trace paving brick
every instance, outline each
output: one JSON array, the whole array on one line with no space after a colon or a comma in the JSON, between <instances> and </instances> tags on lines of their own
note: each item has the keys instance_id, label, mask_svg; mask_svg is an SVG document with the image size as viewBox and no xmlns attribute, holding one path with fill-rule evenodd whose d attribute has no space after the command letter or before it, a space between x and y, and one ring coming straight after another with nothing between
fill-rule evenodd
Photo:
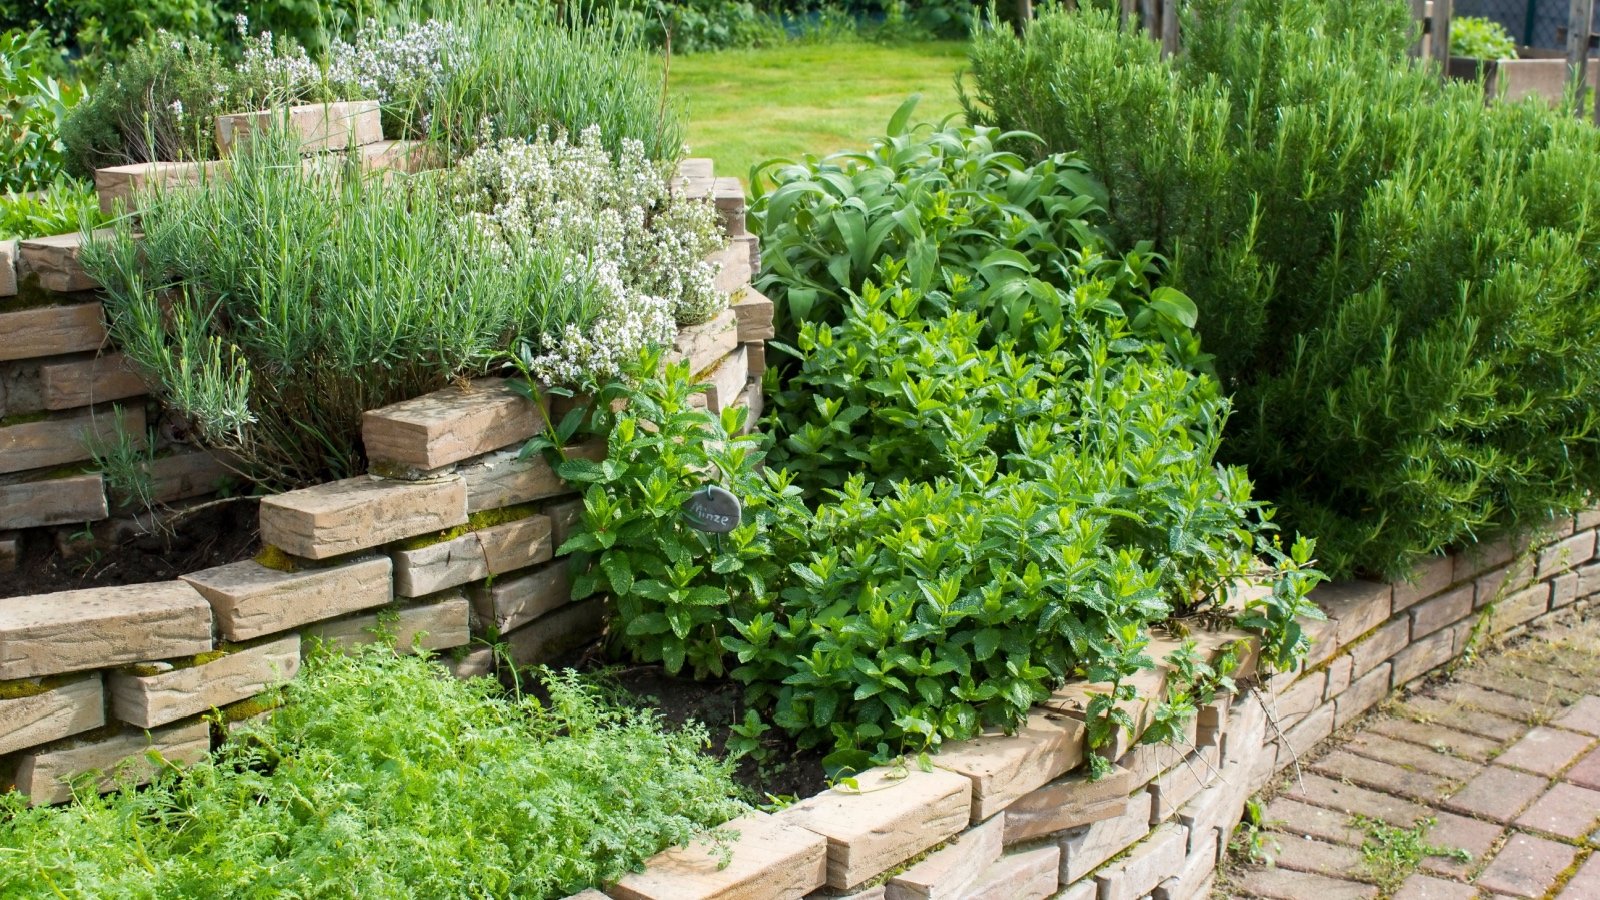
<instances>
[{"instance_id":1,"label":"paving brick","mask_svg":"<svg viewBox=\"0 0 1600 900\"><path fill-rule=\"evenodd\" d=\"M628 874L608 889L613 899L626 900L794 900L823 885L826 871L826 838L767 814L754 811L721 826L737 834L724 858L707 845L693 845L669 849L646 861L644 871Z\"/></svg>"},{"instance_id":2,"label":"paving brick","mask_svg":"<svg viewBox=\"0 0 1600 900\"><path fill-rule=\"evenodd\" d=\"M480 378L469 383L465 388L453 386L365 413L362 418L362 440L370 460L381 466L399 466L421 471L436 469L521 442L544 430L545 418L538 405L519 393L511 380L500 378Z\"/></svg>"},{"instance_id":3,"label":"paving brick","mask_svg":"<svg viewBox=\"0 0 1600 900\"><path fill-rule=\"evenodd\" d=\"M1145 840L1131 849L1126 856L1098 870L1095 875L1099 888L1099 900L1137 900L1152 891L1166 876L1180 867L1186 855L1187 841L1187 828L1175 823L1168 823L1159 827Z\"/></svg>"},{"instance_id":4,"label":"paving brick","mask_svg":"<svg viewBox=\"0 0 1600 900\"><path fill-rule=\"evenodd\" d=\"M1352 682L1351 686L1335 700L1335 728L1341 728L1351 723L1388 697L1390 688L1391 670L1389 662L1384 662L1369 672Z\"/></svg>"},{"instance_id":5,"label":"paving brick","mask_svg":"<svg viewBox=\"0 0 1600 900\"><path fill-rule=\"evenodd\" d=\"M1493 891L1515 897L1542 898L1575 859L1577 850L1572 847L1537 837L1514 833L1495 858L1476 880L1476 884L1481 890Z\"/></svg>"},{"instance_id":6,"label":"paving brick","mask_svg":"<svg viewBox=\"0 0 1600 900\"><path fill-rule=\"evenodd\" d=\"M1287 797L1353 815L1361 815L1380 820L1399 827L1409 827L1429 814L1429 809L1414 802L1361 787L1347 784L1317 774L1307 773L1297 782L1291 782L1285 793Z\"/></svg>"},{"instance_id":7,"label":"paving brick","mask_svg":"<svg viewBox=\"0 0 1600 900\"><path fill-rule=\"evenodd\" d=\"M1540 726L1532 729L1520 740L1495 760L1496 764L1552 777L1579 758L1594 743L1594 737L1560 729Z\"/></svg>"},{"instance_id":8,"label":"paving brick","mask_svg":"<svg viewBox=\"0 0 1600 900\"><path fill-rule=\"evenodd\" d=\"M1129 794L1140 786L1129 769L1114 765L1111 772L1096 780L1091 780L1086 772L1076 772L1058 778L1012 802L999 817L1004 823L1004 842L1010 844L1127 813Z\"/></svg>"},{"instance_id":9,"label":"paving brick","mask_svg":"<svg viewBox=\"0 0 1600 900\"><path fill-rule=\"evenodd\" d=\"M960 834L947 845L889 880L886 886L885 900L960 900L988 867L1001 857L1003 850L1004 816L997 816Z\"/></svg>"},{"instance_id":10,"label":"paving brick","mask_svg":"<svg viewBox=\"0 0 1600 900\"><path fill-rule=\"evenodd\" d=\"M1451 630L1441 630L1413 642L1410 646L1396 653L1391 662L1391 683L1398 686L1406 684L1451 661L1455 656L1455 636Z\"/></svg>"},{"instance_id":11,"label":"paving brick","mask_svg":"<svg viewBox=\"0 0 1600 900\"><path fill-rule=\"evenodd\" d=\"M1443 726L1447 724L1449 728L1488 739L1502 744L1517 740L1526 730L1526 724L1494 714L1471 709L1436 698L1423 695L1413 695L1405 699L1399 707L1401 714L1430 726Z\"/></svg>"},{"instance_id":12,"label":"paving brick","mask_svg":"<svg viewBox=\"0 0 1600 900\"><path fill-rule=\"evenodd\" d=\"M60 684L31 695L0 699L0 755L47 743L102 726L105 722L102 681L99 673Z\"/></svg>"},{"instance_id":13,"label":"paving brick","mask_svg":"<svg viewBox=\"0 0 1600 900\"><path fill-rule=\"evenodd\" d=\"M1349 654L1352 666L1351 679L1358 679L1410 644L1410 618L1403 616L1387 622L1350 649Z\"/></svg>"},{"instance_id":14,"label":"paving brick","mask_svg":"<svg viewBox=\"0 0 1600 900\"><path fill-rule=\"evenodd\" d=\"M286 638L229 652L214 660L147 674L132 670L118 670L111 673L107 684L114 714L118 719L141 728L153 728L255 696L270 687L291 680L298 671L301 659L299 636L291 635Z\"/></svg>"},{"instance_id":15,"label":"paving brick","mask_svg":"<svg viewBox=\"0 0 1600 900\"><path fill-rule=\"evenodd\" d=\"M1524 829L1544 832L1577 841L1591 833L1600 817L1600 791L1558 782L1553 786L1519 817L1515 824Z\"/></svg>"},{"instance_id":16,"label":"paving brick","mask_svg":"<svg viewBox=\"0 0 1600 900\"><path fill-rule=\"evenodd\" d=\"M1471 859L1464 860L1448 855L1426 857L1418 864L1422 870L1436 875L1464 879L1480 866L1500 839L1505 829L1499 825L1445 811L1437 811L1432 814L1434 822L1423 837L1427 843L1439 849L1467 851Z\"/></svg>"},{"instance_id":17,"label":"paving brick","mask_svg":"<svg viewBox=\"0 0 1600 900\"><path fill-rule=\"evenodd\" d=\"M1406 879L1394 896L1394 900L1475 900L1478 896L1477 890L1470 885L1442 879L1429 875L1418 873Z\"/></svg>"},{"instance_id":18,"label":"paving brick","mask_svg":"<svg viewBox=\"0 0 1600 900\"><path fill-rule=\"evenodd\" d=\"M1084 758L1084 726L1079 722L1062 714L1034 712L1014 734L989 733L977 738L945 745L934 758L935 766L964 775L973 783L971 820L981 821L1008 807L1013 801L1039 788L1082 763Z\"/></svg>"},{"instance_id":19,"label":"paving brick","mask_svg":"<svg viewBox=\"0 0 1600 900\"><path fill-rule=\"evenodd\" d=\"M324 568L293 572L270 569L250 559L183 576L208 601L215 614L219 632L229 641L243 641L292 629L302 625L384 605L392 601L391 562L387 557L371 557Z\"/></svg>"},{"instance_id":20,"label":"paving brick","mask_svg":"<svg viewBox=\"0 0 1600 900\"><path fill-rule=\"evenodd\" d=\"M1377 888L1366 884L1280 868L1253 868L1244 872L1236 882L1249 896L1277 900L1305 900L1310 897L1319 900L1372 900L1380 895Z\"/></svg>"},{"instance_id":21,"label":"paving brick","mask_svg":"<svg viewBox=\"0 0 1600 900\"><path fill-rule=\"evenodd\" d=\"M1328 809L1286 797L1276 797L1263 809L1263 822L1273 830L1301 838L1309 837L1353 847L1360 847L1366 838L1362 832L1350 825L1350 817L1348 813Z\"/></svg>"},{"instance_id":22,"label":"paving brick","mask_svg":"<svg viewBox=\"0 0 1600 900\"><path fill-rule=\"evenodd\" d=\"M968 825L972 788L969 779L947 771L872 769L855 776L860 790L838 787L795 804L779 814L780 819L823 835L828 839L827 884L838 889L849 889L960 832Z\"/></svg>"},{"instance_id":23,"label":"paving brick","mask_svg":"<svg viewBox=\"0 0 1600 900\"><path fill-rule=\"evenodd\" d=\"M1411 621L1411 634L1413 640L1432 634L1469 616L1474 608L1475 589L1473 584L1468 583L1420 603L1407 611Z\"/></svg>"},{"instance_id":24,"label":"paving brick","mask_svg":"<svg viewBox=\"0 0 1600 900\"><path fill-rule=\"evenodd\" d=\"M122 665L146 660L188 656L212 650L212 613L203 596L181 581L85 589L34 596L0 598L0 680L20 679Z\"/></svg>"},{"instance_id":25,"label":"paving brick","mask_svg":"<svg viewBox=\"0 0 1600 900\"><path fill-rule=\"evenodd\" d=\"M1592 853L1562 889L1557 900L1592 900L1600 895L1600 853Z\"/></svg>"},{"instance_id":26,"label":"paving brick","mask_svg":"<svg viewBox=\"0 0 1600 900\"><path fill-rule=\"evenodd\" d=\"M1526 623L1544 614L1550 608L1551 592L1551 585L1547 583L1538 583L1529 587L1524 588L1497 602L1491 620L1491 632L1499 634Z\"/></svg>"},{"instance_id":27,"label":"paving brick","mask_svg":"<svg viewBox=\"0 0 1600 900\"><path fill-rule=\"evenodd\" d=\"M1370 759L1379 760L1392 765L1459 781L1469 780L1481 767L1472 761L1455 757L1434 748L1396 739L1371 731L1354 734L1344 744L1345 749Z\"/></svg>"},{"instance_id":28,"label":"paving brick","mask_svg":"<svg viewBox=\"0 0 1600 900\"><path fill-rule=\"evenodd\" d=\"M1525 678L1545 683L1575 695L1581 695L1593 688L1592 678L1541 660L1521 658L1516 660L1514 667L1515 672ZM1584 730L1577 727L1570 730Z\"/></svg>"},{"instance_id":29,"label":"paving brick","mask_svg":"<svg viewBox=\"0 0 1600 900\"><path fill-rule=\"evenodd\" d=\"M1580 698L1562 714L1554 720L1553 724L1565 729L1593 736L1600 736L1600 696L1589 695Z\"/></svg>"},{"instance_id":30,"label":"paving brick","mask_svg":"<svg viewBox=\"0 0 1600 900\"><path fill-rule=\"evenodd\" d=\"M1398 612L1441 593L1454 582L1454 559L1448 556L1432 556L1414 566L1409 578L1395 582L1393 586L1393 612Z\"/></svg>"},{"instance_id":31,"label":"paving brick","mask_svg":"<svg viewBox=\"0 0 1600 900\"><path fill-rule=\"evenodd\" d=\"M1596 534L1592 531L1583 531L1544 548L1539 552L1536 571L1537 577L1544 578L1553 573L1567 570L1586 563L1594 558L1596 549Z\"/></svg>"},{"instance_id":32,"label":"paving brick","mask_svg":"<svg viewBox=\"0 0 1600 900\"><path fill-rule=\"evenodd\" d=\"M146 385L122 353L109 353L94 358L46 364L39 368L40 389L45 408L49 410L65 410L146 395Z\"/></svg>"},{"instance_id":33,"label":"paving brick","mask_svg":"<svg viewBox=\"0 0 1600 900\"><path fill-rule=\"evenodd\" d=\"M1454 786L1452 781L1440 776L1400 767L1354 754L1341 749L1327 754L1311 764L1312 770L1331 777L1372 788L1379 791L1424 802L1436 801L1449 793Z\"/></svg>"},{"instance_id":34,"label":"paving brick","mask_svg":"<svg viewBox=\"0 0 1600 900\"><path fill-rule=\"evenodd\" d=\"M102 475L98 473L0 485L0 529L17 529L98 521L107 518L109 509Z\"/></svg>"},{"instance_id":35,"label":"paving brick","mask_svg":"<svg viewBox=\"0 0 1600 900\"><path fill-rule=\"evenodd\" d=\"M1518 697L1465 682L1458 681L1438 687L1433 692L1434 696L1447 702L1463 704L1472 708L1531 724L1537 724L1547 717L1546 704L1537 703Z\"/></svg>"},{"instance_id":36,"label":"paving brick","mask_svg":"<svg viewBox=\"0 0 1600 900\"><path fill-rule=\"evenodd\" d=\"M1392 590L1389 585L1375 582L1353 580L1322 585L1313 590L1309 598L1328 614L1330 619L1336 620L1335 640L1341 648L1389 619L1392 608Z\"/></svg>"},{"instance_id":37,"label":"paving brick","mask_svg":"<svg viewBox=\"0 0 1600 900\"><path fill-rule=\"evenodd\" d=\"M1544 708L1549 709L1575 701L1578 696L1573 692L1547 682L1524 677L1507 669L1514 668L1515 662L1499 662L1489 667L1474 666L1462 669L1454 675L1457 679L1527 700Z\"/></svg>"},{"instance_id":38,"label":"paving brick","mask_svg":"<svg viewBox=\"0 0 1600 900\"><path fill-rule=\"evenodd\" d=\"M247 143L255 133L279 127L287 128L290 134L297 136L303 153L358 147L383 141L379 104L375 101L347 101L299 105L276 109L218 116L215 125L216 142L222 157L231 156Z\"/></svg>"},{"instance_id":39,"label":"paving brick","mask_svg":"<svg viewBox=\"0 0 1600 900\"><path fill-rule=\"evenodd\" d=\"M1600 790L1600 749L1596 749L1588 754L1562 776L1564 780L1588 788Z\"/></svg>"},{"instance_id":40,"label":"paving brick","mask_svg":"<svg viewBox=\"0 0 1600 900\"><path fill-rule=\"evenodd\" d=\"M1511 822L1543 792L1546 782L1543 778L1499 766L1490 766L1444 803L1445 808L1464 814L1477 816L1503 823Z\"/></svg>"},{"instance_id":41,"label":"paving brick","mask_svg":"<svg viewBox=\"0 0 1600 900\"><path fill-rule=\"evenodd\" d=\"M131 784L144 784L154 777L160 766L149 758L148 751L155 749L166 761L182 765L196 762L210 752L210 727L203 720L149 731L126 732L91 742L39 749L21 755L15 780L17 790L29 797L30 805L36 806L63 802L72 796L69 781L79 775L93 771L102 772L98 781L90 782L103 794L117 786L117 777Z\"/></svg>"},{"instance_id":42,"label":"paving brick","mask_svg":"<svg viewBox=\"0 0 1600 900\"><path fill-rule=\"evenodd\" d=\"M1126 815L1098 822L1068 831L1058 842L1061 851L1059 877L1060 882L1070 884L1089 874L1106 861L1149 834L1150 795L1145 791L1130 798L1130 809Z\"/></svg>"},{"instance_id":43,"label":"paving brick","mask_svg":"<svg viewBox=\"0 0 1600 900\"><path fill-rule=\"evenodd\" d=\"M1329 843L1302 836L1277 834L1273 863L1281 868L1310 873L1361 880L1357 875L1363 871L1361 852L1356 848L1344 845Z\"/></svg>"},{"instance_id":44,"label":"paving brick","mask_svg":"<svg viewBox=\"0 0 1600 900\"><path fill-rule=\"evenodd\" d=\"M983 872L963 900L1043 900L1055 893L1059 885L1058 872L1060 867L1061 849L1055 846L1047 846L1028 851L1004 856Z\"/></svg>"},{"instance_id":45,"label":"paving brick","mask_svg":"<svg viewBox=\"0 0 1600 900\"><path fill-rule=\"evenodd\" d=\"M467 522L467 488L462 478L452 475L426 481L402 481L360 476L266 497L260 503L260 529L263 542L304 558L320 560L378 546L385 543L449 529Z\"/></svg>"}]
</instances>

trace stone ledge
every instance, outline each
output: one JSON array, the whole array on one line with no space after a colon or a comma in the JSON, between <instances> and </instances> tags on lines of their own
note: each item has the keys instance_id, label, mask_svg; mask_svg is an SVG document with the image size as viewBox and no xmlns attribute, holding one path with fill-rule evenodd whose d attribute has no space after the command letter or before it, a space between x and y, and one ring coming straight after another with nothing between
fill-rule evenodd
<instances>
[{"instance_id":1,"label":"stone ledge","mask_svg":"<svg viewBox=\"0 0 1600 900\"><path fill-rule=\"evenodd\" d=\"M102 474L90 473L0 486L0 529L15 529L94 522L106 519L109 513Z\"/></svg>"},{"instance_id":2,"label":"stone ledge","mask_svg":"<svg viewBox=\"0 0 1600 900\"><path fill-rule=\"evenodd\" d=\"M417 648L438 652L464 646L471 641L469 601L456 591L422 604L404 607L387 614L383 613L367 614L313 624L304 630L303 637L338 646L347 651L379 641L380 634L392 636L397 652L408 653Z\"/></svg>"},{"instance_id":3,"label":"stone ledge","mask_svg":"<svg viewBox=\"0 0 1600 900\"><path fill-rule=\"evenodd\" d=\"M106 340L102 306L98 303L78 303L4 312L0 312L0 362L38 358L98 350Z\"/></svg>"},{"instance_id":4,"label":"stone ledge","mask_svg":"<svg viewBox=\"0 0 1600 900\"><path fill-rule=\"evenodd\" d=\"M212 611L202 596L182 580L169 582L76 590L45 595L0 598L0 680L27 678L122 665L151 659L172 658L203 653L212 649Z\"/></svg>"},{"instance_id":5,"label":"stone ledge","mask_svg":"<svg viewBox=\"0 0 1600 900\"><path fill-rule=\"evenodd\" d=\"M218 173L221 163L217 161L197 162L162 162L139 163L95 169L94 182L101 212L111 215L121 203L123 213L136 211L139 207L137 201L145 192L159 192L175 187L196 185Z\"/></svg>"},{"instance_id":6,"label":"stone ledge","mask_svg":"<svg viewBox=\"0 0 1600 900\"><path fill-rule=\"evenodd\" d=\"M719 867L718 855L704 847L690 846L668 850L647 860L644 871L627 875L606 891L615 900L795 900L824 885L827 868L827 839L769 814L753 812L725 824L722 829L738 832L730 847L731 857L725 867Z\"/></svg>"},{"instance_id":7,"label":"stone ledge","mask_svg":"<svg viewBox=\"0 0 1600 900\"><path fill-rule=\"evenodd\" d=\"M325 568L290 573L268 568L250 559L183 576L209 603L216 616L219 632L229 641L244 641L349 613L384 605L392 601L391 562L387 557L372 557Z\"/></svg>"},{"instance_id":8,"label":"stone ledge","mask_svg":"<svg viewBox=\"0 0 1600 900\"><path fill-rule=\"evenodd\" d=\"M347 101L292 106L280 109L248 112L218 116L215 125L215 136L220 155L228 157L247 144L254 134L280 125L299 138L301 153L308 153L374 144L384 140L378 101Z\"/></svg>"},{"instance_id":9,"label":"stone ledge","mask_svg":"<svg viewBox=\"0 0 1600 900\"><path fill-rule=\"evenodd\" d=\"M422 471L434 470L526 440L545 429L545 414L532 402L517 392L512 382L501 378L483 378L473 381L466 389L451 387L365 413L362 420L362 440L369 458L376 466L400 466Z\"/></svg>"},{"instance_id":10,"label":"stone ledge","mask_svg":"<svg viewBox=\"0 0 1600 900\"><path fill-rule=\"evenodd\" d=\"M260 505L260 529L263 542L305 559L321 560L379 546L389 542L440 531L464 524L467 518L467 485L460 476L451 475L425 481L386 480L370 476L359 476L263 498Z\"/></svg>"},{"instance_id":11,"label":"stone ledge","mask_svg":"<svg viewBox=\"0 0 1600 900\"><path fill-rule=\"evenodd\" d=\"M80 231L66 234L26 239L18 241L19 273L36 276L40 287L53 292L68 293L99 289L100 284L85 271L79 259L85 236ZM89 236L93 240L109 239L115 233L110 229L98 229Z\"/></svg>"},{"instance_id":12,"label":"stone ledge","mask_svg":"<svg viewBox=\"0 0 1600 900\"><path fill-rule=\"evenodd\" d=\"M122 353L111 353L91 359L49 364L40 367L40 386L45 408L49 410L65 410L146 395L147 391L145 384L128 359Z\"/></svg>"},{"instance_id":13,"label":"stone ledge","mask_svg":"<svg viewBox=\"0 0 1600 900\"><path fill-rule=\"evenodd\" d=\"M0 700L0 755L66 738L105 725L104 696L101 676L97 673L49 689L34 695Z\"/></svg>"},{"instance_id":14,"label":"stone ledge","mask_svg":"<svg viewBox=\"0 0 1600 900\"><path fill-rule=\"evenodd\" d=\"M119 417L110 410L99 410L0 427L0 474L55 467L91 459L90 446L115 443L119 436ZM141 404L121 410L121 429L136 447L143 447L146 440L145 415Z\"/></svg>"},{"instance_id":15,"label":"stone ledge","mask_svg":"<svg viewBox=\"0 0 1600 900\"><path fill-rule=\"evenodd\" d=\"M467 512L472 513L518 505L574 493L575 489L560 478L541 454L523 458L518 450L502 450L458 467L457 474L465 481ZM569 458L599 461L605 458L606 446L602 440L563 448Z\"/></svg>"},{"instance_id":16,"label":"stone ledge","mask_svg":"<svg viewBox=\"0 0 1600 900\"><path fill-rule=\"evenodd\" d=\"M263 644L230 652L217 659L195 665L147 675L125 670L111 672L108 685L114 714L123 721L141 728L153 728L257 695L273 685L292 679L298 672L301 659L299 638L292 636Z\"/></svg>"},{"instance_id":17,"label":"stone ledge","mask_svg":"<svg viewBox=\"0 0 1600 900\"><path fill-rule=\"evenodd\" d=\"M101 794L116 788L119 778L133 784L148 783L160 769L148 757L147 752L155 749L166 761L187 765L198 761L210 752L210 727L203 720L146 732L124 733L89 743L33 751L21 757L16 777L16 789L27 796L32 807L60 803L72 798L71 789L67 781L85 772L101 772L95 785Z\"/></svg>"}]
</instances>

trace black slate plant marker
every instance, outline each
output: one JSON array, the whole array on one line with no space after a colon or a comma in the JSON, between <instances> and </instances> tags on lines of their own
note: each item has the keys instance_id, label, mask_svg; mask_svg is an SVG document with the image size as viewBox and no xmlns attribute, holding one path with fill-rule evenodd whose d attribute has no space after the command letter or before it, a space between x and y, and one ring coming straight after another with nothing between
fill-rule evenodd
<instances>
[{"instance_id":1,"label":"black slate plant marker","mask_svg":"<svg viewBox=\"0 0 1600 900\"><path fill-rule=\"evenodd\" d=\"M730 532L739 526L742 520L742 504L736 496L726 489L713 485L708 485L691 495L682 508L683 517L689 526L698 530L719 535Z\"/></svg>"}]
</instances>

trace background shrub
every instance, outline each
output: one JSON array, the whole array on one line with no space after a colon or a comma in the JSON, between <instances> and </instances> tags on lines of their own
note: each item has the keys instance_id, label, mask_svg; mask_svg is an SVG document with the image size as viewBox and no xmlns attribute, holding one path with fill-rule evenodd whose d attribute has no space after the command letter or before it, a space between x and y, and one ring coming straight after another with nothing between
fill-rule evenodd
<instances>
[{"instance_id":1,"label":"background shrub","mask_svg":"<svg viewBox=\"0 0 1600 900\"><path fill-rule=\"evenodd\" d=\"M59 177L56 182L36 192L0 195L0 240L56 235L97 228L111 218L102 214L95 191L88 184Z\"/></svg>"},{"instance_id":2,"label":"background shrub","mask_svg":"<svg viewBox=\"0 0 1600 900\"><path fill-rule=\"evenodd\" d=\"M618 708L573 674L542 676L547 701L505 695L493 680L442 678L435 665L376 645L353 656L315 655L286 690L288 703L192 768L166 771L148 788L95 798L92 787L71 807L29 809L15 792L0 793L0 896L216 898L220 897L395 897L500 896L559 898L619 877L645 859L741 812L727 765L700 753L708 738L696 725L669 731L652 715Z\"/></svg>"},{"instance_id":3,"label":"background shrub","mask_svg":"<svg viewBox=\"0 0 1600 900\"><path fill-rule=\"evenodd\" d=\"M1451 19L1450 36L1450 50L1452 56L1494 60L1499 59L1514 59L1518 56L1516 43L1504 26L1496 21L1482 17L1460 16Z\"/></svg>"},{"instance_id":4,"label":"background shrub","mask_svg":"<svg viewBox=\"0 0 1600 900\"><path fill-rule=\"evenodd\" d=\"M64 118L85 96L81 83L64 76L60 53L50 45L42 29L29 32L13 30L0 34L0 192L39 191L59 178L63 170L65 146L60 134Z\"/></svg>"},{"instance_id":5,"label":"background shrub","mask_svg":"<svg viewBox=\"0 0 1600 900\"><path fill-rule=\"evenodd\" d=\"M1600 131L1536 103L1488 105L1473 84L1448 84L1404 55L1413 34L1405 5L1387 0L1198 0L1185 23L1185 51L1171 64L1141 35L1121 33L1110 14L1049 12L1021 40L995 29L975 41L969 114L980 121L1036 131L1049 149L1078 151L1106 184L1110 231L1119 240L1150 237L1174 262L1167 282L1192 297L1222 385L1236 400L1221 458L1246 465L1289 528L1315 535L1331 572L1400 575L1423 556L1580 506L1599 483L1600 271L1594 265L1600 180Z\"/></svg>"}]
</instances>

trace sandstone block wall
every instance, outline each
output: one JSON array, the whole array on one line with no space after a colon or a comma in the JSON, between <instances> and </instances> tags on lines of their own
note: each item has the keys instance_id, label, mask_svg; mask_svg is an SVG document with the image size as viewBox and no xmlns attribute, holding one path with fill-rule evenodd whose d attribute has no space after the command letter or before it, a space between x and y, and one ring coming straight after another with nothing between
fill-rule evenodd
<instances>
[{"instance_id":1,"label":"sandstone block wall","mask_svg":"<svg viewBox=\"0 0 1600 900\"><path fill-rule=\"evenodd\" d=\"M142 761L151 746L175 761L196 758L235 723L260 713L298 668L308 641L352 646L392 634L401 648L426 647L459 676L487 674L494 668L489 643L502 640L516 663L546 662L598 635L604 624L599 599L573 605L566 561L556 553L581 515L581 500L540 455L522 459L521 446L559 416L518 394L504 378L484 378L366 413L362 429L372 473L265 498L260 506L261 557L200 570L166 582L0 599L0 789L15 787L39 804L67 800L65 780L89 770L124 770L137 781L155 772ZM73 399L136 399L123 414L143 434L145 417L160 414L113 350L98 351L105 338L99 305L89 296L39 294L46 305L0 315L0 338L7 328L61 353L25 359L39 415L0 428L0 526L26 527L107 517L116 508L96 471L39 471L81 461L84 434L109 427L108 407L73 408ZM708 324L684 329L677 348L712 387L699 399L714 411L736 404L760 409L760 368L750 363L772 335L772 304L749 287L753 238L743 232L743 194L716 197L730 243L716 258L731 306ZM187 451L208 466L172 467L157 492L167 502L215 490L216 463L199 451ZM718 185L707 160L690 160L676 189L709 198ZM44 241L33 254L50 253L54 272L67 272L75 258L76 239ZM603 442L567 447L568 455L601 460ZM137 167L150 178L189 179L169 166ZM312 115L307 128L327 125Z\"/></svg>"}]
</instances>

